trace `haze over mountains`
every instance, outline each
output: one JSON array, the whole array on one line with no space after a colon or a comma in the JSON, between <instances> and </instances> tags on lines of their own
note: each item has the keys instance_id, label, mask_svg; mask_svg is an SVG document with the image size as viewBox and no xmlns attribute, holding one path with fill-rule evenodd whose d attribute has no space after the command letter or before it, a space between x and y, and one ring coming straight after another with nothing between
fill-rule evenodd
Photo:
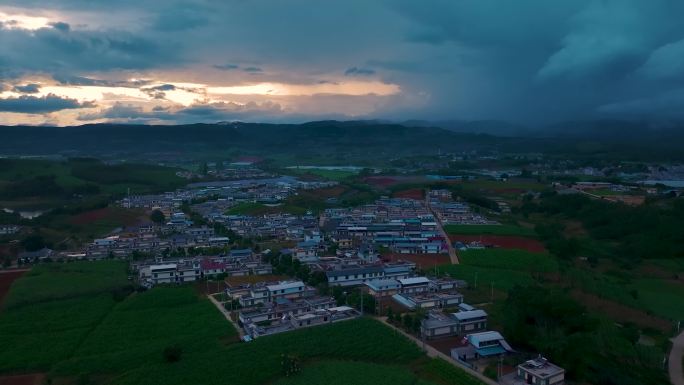
<instances>
[{"instance_id":1,"label":"haze over mountains","mask_svg":"<svg viewBox=\"0 0 684 385\"><path fill-rule=\"evenodd\" d=\"M145 154L163 152L201 153L210 150L237 149L241 152L265 156L287 153L320 154L359 154L368 157L389 157L401 154L433 154L440 151L458 151L485 150L519 153L583 154L587 156L620 156L635 160L665 157L682 158L680 147L684 142L684 134L679 125L657 126L651 124L619 121L591 121L569 122L543 127L530 127L497 121L460 121L438 122L408 121L401 124L377 121L318 121L299 124L279 124L224 122L213 124L155 125L100 124L64 127L32 126L0 126L3 134L0 150L3 154L38 155L65 153L80 155L96 155L119 153L134 153Z\"/></svg>"}]
</instances>

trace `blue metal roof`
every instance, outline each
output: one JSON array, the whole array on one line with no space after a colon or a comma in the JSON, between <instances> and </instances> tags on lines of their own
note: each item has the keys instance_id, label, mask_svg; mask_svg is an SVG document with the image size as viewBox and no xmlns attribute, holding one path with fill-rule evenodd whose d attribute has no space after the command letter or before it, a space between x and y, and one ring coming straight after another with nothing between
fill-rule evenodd
<instances>
[{"instance_id":1,"label":"blue metal roof","mask_svg":"<svg viewBox=\"0 0 684 385\"><path fill-rule=\"evenodd\" d=\"M484 348L476 349L476 351L480 356L484 357L501 354L506 352L506 351L503 347L499 346L491 346L493 347L488 347Z\"/></svg>"}]
</instances>

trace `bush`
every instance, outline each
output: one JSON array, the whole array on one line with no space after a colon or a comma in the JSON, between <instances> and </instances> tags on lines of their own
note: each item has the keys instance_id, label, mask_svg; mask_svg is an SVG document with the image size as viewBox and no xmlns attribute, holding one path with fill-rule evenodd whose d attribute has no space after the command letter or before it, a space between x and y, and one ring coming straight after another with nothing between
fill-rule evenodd
<instances>
[{"instance_id":1,"label":"bush","mask_svg":"<svg viewBox=\"0 0 684 385\"><path fill-rule=\"evenodd\" d=\"M169 363L172 363L180 361L182 354L182 348L176 345L172 346L170 346L165 348L163 352L163 356L165 361Z\"/></svg>"},{"instance_id":2,"label":"bush","mask_svg":"<svg viewBox=\"0 0 684 385\"><path fill-rule=\"evenodd\" d=\"M288 354L282 354L281 359L282 371L284 375L288 377L296 374L300 372L301 370L298 357Z\"/></svg>"}]
</instances>

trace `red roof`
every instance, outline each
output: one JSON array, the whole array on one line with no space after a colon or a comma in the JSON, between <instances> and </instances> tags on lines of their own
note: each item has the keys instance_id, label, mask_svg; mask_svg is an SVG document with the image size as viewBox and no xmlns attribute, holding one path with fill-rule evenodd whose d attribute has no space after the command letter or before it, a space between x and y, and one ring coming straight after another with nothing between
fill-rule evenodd
<instances>
[{"instance_id":1,"label":"red roof","mask_svg":"<svg viewBox=\"0 0 684 385\"><path fill-rule=\"evenodd\" d=\"M227 268L225 263L208 260L207 261L206 259L201 261L200 265L203 271L204 270L212 270L223 269Z\"/></svg>"}]
</instances>

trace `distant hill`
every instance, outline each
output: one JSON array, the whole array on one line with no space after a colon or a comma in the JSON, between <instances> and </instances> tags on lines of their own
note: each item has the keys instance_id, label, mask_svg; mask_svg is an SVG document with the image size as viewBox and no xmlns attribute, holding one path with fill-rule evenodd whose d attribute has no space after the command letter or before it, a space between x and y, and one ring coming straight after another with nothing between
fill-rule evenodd
<instances>
[{"instance_id":1,"label":"distant hill","mask_svg":"<svg viewBox=\"0 0 684 385\"><path fill-rule=\"evenodd\" d=\"M601 157L628 160L684 160L684 125L674 124L655 126L650 124L616 121L586 121L561 123L552 126L531 128L499 121L452 122L438 128L439 122L410 121L399 124L380 121L318 121L301 124L273 124L230 122L211 124L169 125L139 125L101 124L66 127L0 126L0 155L41 155L146 157L152 154L164 154L168 157L208 157L229 153L275 158L290 157L302 161L359 164L379 159L385 160L408 155L421 155L478 150L511 153L544 153L560 156Z\"/></svg>"},{"instance_id":2,"label":"distant hill","mask_svg":"<svg viewBox=\"0 0 684 385\"><path fill-rule=\"evenodd\" d=\"M501 140L490 136L475 134L457 134L440 128L428 127L407 127L402 125L361 122L320 121L300 124L223 123L215 124L172 125L136 125L102 124L67 127L0 126L0 132L3 139L0 143L0 154L40 154L71 153L81 155L123 154L176 152L188 154L200 154L210 152L224 152L232 149L247 153L270 155L301 153L325 155L344 154L359 154L365 157L386 157L407 154L434 154L440 148L444 151L490 148L494 150Z\"/></svg>"}]
</instances>

